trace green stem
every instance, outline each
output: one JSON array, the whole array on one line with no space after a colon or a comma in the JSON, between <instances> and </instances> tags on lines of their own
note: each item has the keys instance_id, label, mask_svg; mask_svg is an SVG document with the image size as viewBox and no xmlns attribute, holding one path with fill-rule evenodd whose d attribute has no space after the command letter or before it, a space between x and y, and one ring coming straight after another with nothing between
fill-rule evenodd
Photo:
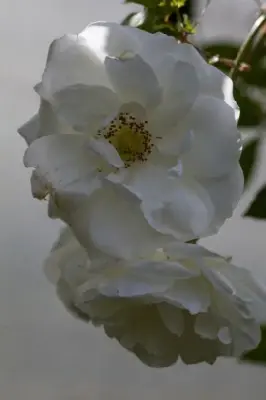
<instances>
[{"instance_id":1,"label":"green stem","mask_svg":"<svg viewBox=\"0 0 266 400\"><path fill-rule=\"evenodd\" d=\"M251 29L246 39L239 50L235 63L231 70L229 75L233 81L236 77L241 63L245 61L248 54L253 41L255 37L259 31L266 21L266 13L262 13L257 19Z\"/></svg>"}]
</instances>

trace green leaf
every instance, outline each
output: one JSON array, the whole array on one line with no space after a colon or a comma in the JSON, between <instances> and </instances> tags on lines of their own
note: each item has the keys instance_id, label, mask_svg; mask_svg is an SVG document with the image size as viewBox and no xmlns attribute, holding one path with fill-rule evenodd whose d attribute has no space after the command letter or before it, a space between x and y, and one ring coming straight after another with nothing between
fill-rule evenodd
<instances>
[{"instance_id":1,"label":"green leaf","mask_svg":"<svg viewBox=\"0 0 266 400\"><path fill-rule=\"evenodd\" d=\"M261 341L257 348L247 353L242 356L241 360L246 362L250 362L264 364L265 364L266 367L266 326L262 327L261 328L261 337L262 335Z\"/></svg>"},{"instance_id":2,"label":"green leaf","mask_svg":"<svg viewBox=\"0 0 266 400\"><path fill-rule=\"evenodd\" d=\"M251 140L245 145L240 158L240 164L243 171L244 176L245 186L246 186L254 170L254 168L256 164L257 155L259 144L259 140L260 139L256 138Z\"/></svg>"},{"instance_id":3,"label":"green leaf","mask_svg":"<svg viewBox=\"0 0 266 400\"><path fill-rule=\"evenodd\" d=\"M171 3L170 3L172 7L176 7L180 8L184 6L187 1L188 0L171 0Z\"/></svg>"},{"instance_id":4,"label":"green leaf","mask_svg":"<svg viewBox=\"0 0 266 400\"><path fill-rule=\"evenodd\" d=\"M207 58L209 59L214 56L218 55L220 58L225 59L233 60L236 58L240 45L236 44L227 43L223 42L216 42L218 43L213 43L203 46L202 45L202 49L205 53ZM214 65L216 66L225 73L229 73L231 67L221 61Z\"/></svg>"},{"instance_id":5,"label":"green leaf","mask_svg":"<svg viewBox=\"0 0 266 400\"><path fill-rule=\"evenodd\" d=\"M180 8L184 6L190 0L160 0L159 5L159 6L163 7Z\"/></svg>"},{"instance_id":6,"label":"green leaf","mask_svg":"<svg viewBox=\"0 0 266 400\"><path fill-rule=\"evenodd\" d=\"M125 3L135 3L144 6L144 13L142 19L140 19L140 23L136 23L138 14L133 15L133 13L124 20L121 24L134 26L151 33L161 32L167 35L172 36L178 39L184 35L195 33L195 29L192 19L192 5L194 0L125 0Z\"/></svg>"},{"instance_id":7,"label":"green leaf","mask_svg":"<svg viewBox=\"0 0 266 400\"><path fill-rule=\"evenodd\" d=\"M159 0L125 0L124 2L125 4L132 3L141 5L148 8L154 8L158 7L158 6L160 2Z\"/></svg>"},{"instance_id":8,"label":"green leaf","mask_svg":"<svg viewBox=\"0 0 266 400\"><path fill-rule=\"evenodd\" d=\"M184 4L184 5L179 7L179 13L181 16L181 17L185 15L192 21L195 15L195 11L197 7L197 0L187 0Z\"/></svg>"},{"instance_id":9,"label":"green leaf","mask_svg":"<svg viewBox=\"0 0 266 400\"><path fill-rule=\"evenodd\" d=\"M191 21L190 20L188 16L188 15L185 14L183 17L183 21L184 29L187 33L196 33L196 31L195 27Z\"/></svg>"},{"instance_id":10,"label":"green leaf","mask_svg":"<svg viewBox=\"0 0 266 400\"><path fill-rule=\"evenodd\" d=\"M253 127L259 125L265 117L261 104L250 96L250 85L248 80L249 72L242 72L239 77L235 83L234 95L237 102L240 108L240 118L238 123L239 127ZM228 43L213 43L203 47L203 50L205 53L206 58L210 59L215 56L218 56L218 62L214 65L228 75L231 68L230 63L236 58L240 45ZM264 76L264 81L266 81L266 70Z\"/></svg>"},{"instance_id":11,"label":"green leaf","mask_svg":"<svg viewBox=\"0 0 266 400\"><path fill-rule=\"evenodd\" d=\"M243 216L247 217L251 217L257 219L266 219L266 186L265 186L261 189L260 189L255 198L248 209Z\"/></svg>"},{"instance_id":12,"label":"green leaf","mask_svg":"<svg viewBox=\"0 0 266 400\"><path fill-rule=\"evenodd\" d=\"M245 73L245 82L250 85L257 87L264 88L266 87L266 60L265 56L266 52L266 38L265 23L257 33L253 39L249 53L245 62L251 64L250 70Z\"/></svg>"},{"instance_id":13,"label":"green leaf","mask_svg":"<svg viewBox=\"0 0 266 400\"><path fill-rule=\"evenodd\" d=\"M240 110L240 117L238 123L238 127L252 127L260 125L264 118L264 113L262 108L259 102L249 97L247 90L248 88L240 90L241 86L240 82L239 87L235 88L234 92L234 96L239 106Z\"/></svg>"}]
</instances>

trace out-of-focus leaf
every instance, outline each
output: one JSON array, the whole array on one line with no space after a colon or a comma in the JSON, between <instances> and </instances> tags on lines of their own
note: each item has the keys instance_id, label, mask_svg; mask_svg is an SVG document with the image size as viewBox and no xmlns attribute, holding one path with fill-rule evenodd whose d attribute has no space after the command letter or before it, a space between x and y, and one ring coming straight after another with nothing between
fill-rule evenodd
<instances>
[{"instance_id":1,"label":"out-of-focus leaf","mask_svg":"<svg viewBox=\"0 0 266 400\"><path fill-rule=\"evenodd\" d=\"M183 18L183 22L185 31L189 33L196 33L196 29L192 22L190 20L188 16L188 15L185 14Z\"/></svg>"},{"instance_id":2,"label":"out-of-focus leaf","mask_svg":"<svg viewBox=\"0 0 266 400\"><path fill-rule=\"evenodd\" d=\"M257 219L266 219L266 186L265 186L261 189L260 189L255 198L248 209L243 216L247 217L251 217Z\"/></svg>"},{"instance_id":3,"label":"out-of-focus leaf","mask_svg":"<svg viewBox=\"0 0 266 400\"><path fill-rule=\"evenodd\" d=\"M256 363L265 364L266 367L266 326L262 327L261 328L261 332L262 338L260 343L258 347L255 349L245 354L244 355L241 359L242 361Z\"/></svg>"},{"instance_id":4,"label":"out-of-focus leaf","mask_svg":"<svg viewBox=\"0 0 266 400\"><path fill-rule=\"evenodd\" d=\"M197 5L198 0L188 0L181 6L180 4L179 9L179 14L180 14L182 18L182 16L186 16L190 19L192 19L195 13L195 9Z\"/></svg>"},{"instance_id":5,"label":"out-of-focus leaf","mask_svg":"<svg viewBox=\"0 0 266 400\"><path fill-rule=\"evenodd\" d=\"M207 44L201 47L206 52L206 54L213 56L217 54L222 57L227 58L235 59L237 55L239 48L241 44L236 43L222 42L216 42L214 43Z\"/></svg>"},{"instance_id":6,"label":"out-of-focus leaf","mask_svg":"<svg viewBox=\"0 0 266 400\"><path fill-rule=\"evenodd\" d=\"M160 0L125 0L124 2L125 4L132 3L138 4L148 8L155 8L159 6Z\"/></svg>"},{"instance_id":7,"label":"out-of-focus leaf","mask_svg":"<svg viewBox=\"0 0 266 400\"><path fill-rule=\"evenodd\" d=\"M125 0L125 3L133 3L144 6L144 13L142 10L142 17L139 22L137 21L138 13L129 15L121 24L134 26L151 33L161 32L177 39L186 35L194 33L195 29L193 21L191 20L192 16L192 9L194 6L194 0Z\"/></svg>"},{"instance_id":8,"label":"out-of-focus leaf","mask_svg":"<svg viewBox=\"0 0 266 400\"><path fill-rule=\"evenodd\" d=\"M255 164L256 166L257 153L259 145L259 140L260 139L256 138L251 140L245 145L240 158L240 164L243 171L245 183L245 187L246 186L254 170Z\"/></svg>"},{"instance_id":9,"label":"out-of-focus leaf","mask_svg":"<svg viewBox=\"0 0 266 400\"><path fill-rule=\"evenodd\" d=\"M209 59L217 55L218 55L221 60L221 62L216 62L218 63L214 65L217 67L225 73L229 73L230 69L230 65L226 64L228 63L223 62L224 59L233 60L236 58L240 45L241 44L236 44L220 42L221 43L214 43L203 46L202 45L202 50L203 50L207 58Z\"/></svg>"},{"instance_id":10,"label":"out-of-focus leaf","mask_svg":"<svg viewBox=\"0 0 266 400\"><path fill-rule=\"evenodd\" d=\"M250 71L246 71L239 74L239 77L235 83L234 96L240 108L240 112L239 127L250 127L259 126L265 117L261 104L250 95L250 77L254 75L253 66L253 56L252 58L252 67ZM228 43L214 43L203 47L203 50L207 59L215 59L216 55L218 60L215 64L215 66L227 74L229 73L233 62L236 58L240 45ZM266 70L265 68L264 76L265 86L266 84ZM257 67L254 62L254 69L258 68Z\"/></svg>"},{"instance_id":11,"label":"out-of-focus leaf","mask_svg":"<svg viewBox=\"0 0 266 400\"><path fill-rule=\"evenodd\" d=\"M194 1L192 0L124 0L124 3L128 4L129 3L133 3L141 5L148 8L156 8L158 7L168 9L173 8L184 8L186 7L188 3L192 3Z\"/></svg>"},{"instance_id":12,"label":"out-of-focus leaf","mask_svg":"<svg viewBox=\"0 0 266 400\"><path fill-rule=\"evenodd\" d=\"M176 6L180 8L184 6L186 4L187 0L172 0L175 2Z\"/></svg>"},{"instance_id":13,"label":"out-of-focus leaf","mask_svg":"<svg viewBox=\"0 0 266 400\"><path fill-rule=\"evenodd\" d=\"M250 70L245 73L245 82L250 85L262 88L266 88L266 23L264 23L259 30L255 36L252 43L251 49L250 49L248 58L246 62L251 64Z\"/></svg>"},{"instance_id":14,"label":"out-of-focus leaf","mask_svg":"<svg viewBox=\"0 0 266 400\"><path fill-rule=\"evenodd\" d=\"M252 85L259 87L264 88L266 87L266 47L263 55L261 54L262 57L256 61L255 62L255 58L253 59L254 63L251 68L250 72L247 72L245 81L249 84Z\"/></svg>"},{"instance_id":15,"label":"out-of-focus leaf","mask_svg":"<svg viewBox=\"0 0 266 400\"><path fill-rule=\"evenodd\" d=\"M238 124L239 127L252 127L257 126L262 123L262 122L265 117L263 110L259 102L249 97L247 93L243 90L240 91L237 87L234 91L234 96L239 106L240 110L240 116Z\"/></svg>"},{"instance_id":16,"label":"out-of-focus leaf","mask_svg":"<svg viewBox=\"0 0 266 400\"><path fill-rule=\"evenodd\" d=\"M244 60L243 61L251 67L239 74L246 84L253 86L262 88L266 88L266 21L260 28L249 45L249 50ZM214 43L208 46L210 51L211 52L215 51L223 57L226 57L234 59L236 58L236 53L230 55L229 47L230 45L220 43L220 44Z\"/></svg>"}]
</instances>

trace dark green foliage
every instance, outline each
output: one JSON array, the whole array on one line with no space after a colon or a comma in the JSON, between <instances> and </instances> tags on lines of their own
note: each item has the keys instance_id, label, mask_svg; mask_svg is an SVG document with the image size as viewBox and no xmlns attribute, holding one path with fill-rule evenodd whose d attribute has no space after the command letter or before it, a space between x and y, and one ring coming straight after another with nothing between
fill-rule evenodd
<instances>
[{"instance_id":1,"label":"dark green foliage","mask_svg":"<svg viewBox=\"0 0 266 400\"><path fill-rule=\"evenodd\" d=\"M262 338L260 343L259 346L255 349L247 353L243 356L241 360L251 362L263 364L266 366L266 326L265 326L261 328L261 330Z\"/></svg>"},{"instance_id":2,"label":"dark green foliage","mask_svg":"<svg viewBox=\"0 0 266 400\"><path fill-rule=\"evenodd\" d=\"M259 126L263 121L265 117L264 112L260 103L256 100L248 96L247 92L245 90L241 91L237 87L234 92L234 95L240 109L240 116L238 124L239 127L247 127L245 128Z\"/></svg>"},{"instance_id":3,"label":"dark green foliage","mask_svg":"<svg viewBox=\"0 0 266 400\"><path fill-rule=\"evenodd\" d=\"M235 84L234 96L240 108L240 112L239 127L253 127L261 124L265 116L261 104L251 94L252 86L258 86L260 85L259 81L264 73L264 84L266 87L266 68L263 73L262 68L259 68L257 64L253 68L253 57L252 59L252 64L249 71L240 72ZM228 75L232 67L232 64L237 55L240 45L228 43L215 43L203 47L203 50L207 59L211 59L216 56L219 57L219 61L214 65ZM261 57L266 56L261 53Z\"/></svg>"},{"instance_id":4,"label":"dark green foliage","mask_svg":"<svg viewBox=\"0 0 266 400\"><path fill-rule=\"evenodd\" d=\"M125 3L135 3L144 7L144 22L137 27L152 33L159 32L178 38L185 34L194 33L194 26L192 20L191 21L193 10L193 0L125 0ZM121 23L131 25L131 19L133 15L131 14Z\"/></svg>"},{"instance_id":5,"label":"dark green foliage","mask_svg":"<svg viewBox=\"0 0 266 400\"><path fill-rule=\"evenodd\" d=\"M261 88L266 88L266 57L265 59L266 53L266 31L265 27L262 27L261 30L255 39L253 45L246 62L251 63L251 69L245 75L245 81L247 84Z\"/></svg>"},{"instance_id":6,"label":"dark green foliage","mask_svg":"<svg viewBox=\"0 0 266 400\"><path fill-rule=\"evenodd\" d=\"M253 201L248 209L245 213L244 216L259 219L266 219L266 186L263 186L256 195L255 199Z\"/></svg>"},{"instance_id":7,"label":"dark green foliage","mask_svg":"<svg viewBox=\"0 0 266 400\"><path fill-rule=\"evenodd\" d=\"M158 5L160 1L158 0L126 0L124 1L127 5L128 3L132 3L136 4L141 5L148 8L156 8Z\"/></svg>"},{"instance_id":8,"label":"dark green foliage","mask_svg":"<svg viewBox=\"0 0 266 400\"><path fill-rule=\"evenodd\" d=\"M256 162L259 143L259 140L260 139L256 138L251 140L245 145L240 158L240 164L243 171L245 183L245 187L246 186L251 177L254 170L255 164Z\"/></svg>"}]
</instances>

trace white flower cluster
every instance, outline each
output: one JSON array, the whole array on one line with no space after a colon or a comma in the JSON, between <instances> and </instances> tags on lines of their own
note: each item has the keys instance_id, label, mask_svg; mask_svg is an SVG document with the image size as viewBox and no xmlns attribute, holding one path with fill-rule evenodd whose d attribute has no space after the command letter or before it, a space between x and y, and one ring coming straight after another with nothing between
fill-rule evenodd
<instances>
[{"instance_id":1,"label":"white flower cluster","mask_svg":"<svg viewBox=\"0 0 266 400\"><path fill-rule=\"evenodd\" d=\"M99 22L90 25L78 35L66 35L51 44L42 80L35 88L41 99L40 111L18 131L29 145L24 157L25 166L34 168L31 181L33 196L40 199L49 198L49 216L63 220L71 229L63 234L48 261L49 268L60 272L57 282L58 291L63 302L77 313L104 327L107 334L118 339L120 343L149 365L164 366L175 362L179 355L186 363L212 362L220 355L238 355L259 343L259 321L262 317L266 296L248 273L229 264L223 259L198 246L185 242L216 233L225 220L231 216L243 190L243 176L239 163L241 144L237 128L238 110L232 94L233 82L220 71L207 63L192 45L179 43L175 39L162 34L149 34L136 28L124 27L114 23Z\"/></svg>"}]
</instances>

